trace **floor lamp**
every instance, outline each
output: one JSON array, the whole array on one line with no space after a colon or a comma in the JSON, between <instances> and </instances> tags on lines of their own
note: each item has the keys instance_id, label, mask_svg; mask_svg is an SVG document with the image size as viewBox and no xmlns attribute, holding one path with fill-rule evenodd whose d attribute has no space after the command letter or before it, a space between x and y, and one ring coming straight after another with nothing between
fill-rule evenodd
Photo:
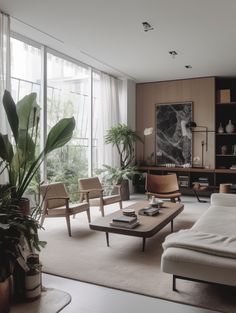
<instances>
[{"instance_id":1,"label":"floor lamp","mask_svg":"<svg viewBox=\"0 0 236 313\"><path fill-rule=\"evenodd\" d=\"M193 132L201 132L205 133L205 142L203 141L201 141L201 149L202 159L202 163L201 165L203 169L204 167L204 144L206 148L206 151L208 151L208 127L204 126L199 126L193 121L189 121L185 126L191 130ZM194 130L197 128L202 128L205 130Z\"/></svg>"}]
</instances>

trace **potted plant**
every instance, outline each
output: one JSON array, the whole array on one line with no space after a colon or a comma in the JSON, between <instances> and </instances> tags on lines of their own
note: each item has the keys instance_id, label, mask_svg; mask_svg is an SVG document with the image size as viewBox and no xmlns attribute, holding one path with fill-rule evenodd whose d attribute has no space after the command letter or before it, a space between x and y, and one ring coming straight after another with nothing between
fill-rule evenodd
<instances>
[{"instance_id":1,"label":"potted plant","mask_svg":"<svg viewBox=\"0 0 236 313\"><path fill-rule=\"evenodd\" d=\"M11 295L12 291L11 289L13 282L12 276L14 272L16 264L21 267L27 270L26 260L24 254L25 248L29 251L40 251L40 248L44 246L45 243L40 241L38 235L38 229L40 226L35 215L27 215L23 213L17 205L13 204L10 196L11 192L10 187L3 184L0 188L0 265L0 312L5 313L9 312Z\"/></svg>"},{"instance_id":2,"label":"potted plant","mask_svg":"<svg viewBox=\"0 0 236 313\"><path fill-rule=\"evenodd\" d=\"M36 93L32 93L26 96L16 104L13 100L9 92L5 90L3 98L3 103L6 114L12 133L13 140L5 134L0 133L0 175L7 170L9 182L8 186L2 186L5 191L4 196L0 197L0 253L1 257L0 264L0 282L9 281L10 274L14 273L14 284L21 284L21 288L15 288L15 292L23 288L24 282L20 273L22 267L28 272L30 263L27 264L27 256L23 255L22 251L25 250L29 253L34 253L44 244L39 241L38 234L39 223L38 222L41 211L40 205L29 211L29 200L22 198L25 192L41 165L46 156L53 150L63 146L71 139L75 126L75 122L74 118L65 118L59 121L55 126L51 128L47 137L45 147L39 152L38 138L39 126L39 107L36 101ZM21 204L27 204L28 208Z\"/></svg>"},{"instance_id":3,"label":"potted plant","mask_svg":"<svg viewBox=\"0 0 236 313\"><path fill-rule=\"evenodd\" d=\"M17 204L24 207L25 199L22 199L25 192L46 156L53 150L63 146L71 139L75 125L74 117L61 119L55 126L51 128L47 137L45 146L40 153L38 152L39 148L38 144L39 130L39 123L40 109L36 101L36 93L32 93L26 96L16 104L8 91L4 91L3 104L14 139L14 145L8 135L0 133L0 165L2 169L0 174L6 169L8 173L9 183L11 187L11 193L12 199L15 199Z\"/></svg>"},{"instance_id":4,"label":"potted plant","mask_svg":"<svg viewBox=\"0 0 236 313\"><path fill-rule=\"evenodd\" d=\"M135 143L138 141L143 142L142 138L133 130L124 124L119 124L113 127L108 130L105 139L106 144L111 144L116 147L119 155L120 162L119 167L112 167L104 164L104 169L100 170L105 174L105 179L113 184L122 184L121 192L122 190L122 200L126 200L129 199L129 188L128 179L132 179L133 175L137 173L136 168L134 165L135 159Z\"/></svg>"}]
</instances>

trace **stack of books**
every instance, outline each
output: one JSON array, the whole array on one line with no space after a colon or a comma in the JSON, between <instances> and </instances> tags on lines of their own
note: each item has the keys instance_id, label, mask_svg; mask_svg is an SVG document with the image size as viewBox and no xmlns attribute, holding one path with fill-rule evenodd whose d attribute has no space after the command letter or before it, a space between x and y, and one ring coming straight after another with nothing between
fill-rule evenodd
<instances>
[{"instance_id":1,"label":"stack of books","mask_svg":"<svg viewBox=\"0 0 236 313\"><path fill-rule=\"evenodd\" d=\"M137 227L135 226L139 225L139 220L138 222L137 216L126 216L124 215L119 217L113 218L112 222L110 222L110 225L113 226L118 227L131 229Z\"/></svg>"},{"instance_id":2,"label":"stack of books","mask_svg":"<svg viewBox=\"0 0 236 313\"><path fill-rule=\"evenodd\" d=\"M189 177L186 175L179 175L178 178L179 186L182 187L189 187Z\"/></svg>"},{"instance_id":3,"label":"stack of books","mask_svg":"<svg viewBox=\"0 0 236 313\"><path fill-rule=\"evenodd\" d=\"M199 177L198 181L200 185L201 186L208 187L209 185L209 181L207 177Z\"/></svg>"}]
</instances>

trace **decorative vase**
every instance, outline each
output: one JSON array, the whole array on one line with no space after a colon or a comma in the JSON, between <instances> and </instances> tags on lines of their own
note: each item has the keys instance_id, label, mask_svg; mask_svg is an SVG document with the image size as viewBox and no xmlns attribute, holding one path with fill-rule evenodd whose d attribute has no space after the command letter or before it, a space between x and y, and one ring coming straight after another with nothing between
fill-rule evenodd
<instances>
[{"instance_id":1,"label":"decorative vase","mask_svg":"<svg viewBox=\"0 0 236 313\"><path fill-rule=\"evenodd\" d=\"M230 119L229 122L226 126L226 132L229 133L233 133L235 128Z\"/></svg>"},{"instance_id":2,"label":"decorative vase","mask_svg":"<svg viewBox=\"0 0 236 313\"><path fill-rule=\"evenodd\" d=\"M0 282L0 313L9 313L10 309L11 290L11 279L9 276L4 282Z\"/></svg>"},{"instance_id":3,"label":"decorative vase","mask_svg":"<svg viewBox=\"0 0 236 313\"><path fill-rule=\"evenodd\" d=\"M222 127L222 123L220 123L220 125L218 129L218 133L224 133L224 128Z\"/></svg>"}]
</instances>

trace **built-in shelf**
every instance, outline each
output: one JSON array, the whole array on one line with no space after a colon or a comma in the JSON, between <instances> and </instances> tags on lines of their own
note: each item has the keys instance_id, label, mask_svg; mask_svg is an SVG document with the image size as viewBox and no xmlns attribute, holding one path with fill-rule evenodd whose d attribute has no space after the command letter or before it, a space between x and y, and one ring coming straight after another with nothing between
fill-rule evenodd
<instances>
[{"instance_id":1,"label":"built-in shelf","mask_svg":"<svg viewBox=\"0 0 236 313\"><path fill-rule=\"evenodd\" d=\"M236 106L236 102L229 102L227 103L216 103L217 106Z\"/></svg>"},{"instance_id":2,"label":"built-in shelf","mask_svg":"<svg viewBox=\"0 0 236 313\"><path fill-rule=\"evenodd\" d=\"M236 155L232 154L224 154L226 155L220 154L216 154L217 157L236 157Z\"/></svg>"},{"instance_id":3,"label":"built-in shelf","mask_svg":"<svg viewBox=\"0 0 236 313\"><path fill-rule=\"evenodd\" d=\"M232 135L236 135L236 133L216 133L217 136L221 136L221 135L225 136L228 135L226 136Z\"/></svg>"},{"instance_id":4,"label":"built-in shelf","mask_svg":"<svg viewBox=\"0 0 236 313\"><path fill-rule=\"evenodd\" d=\"M234 154L236 142L236 129L231 133L226 132L226 127L231 119L232 124L236 126L236 77L216 77L215 84L216 105L215 116L215 127L216 131L215 136L215 167L222 169L230 169L232 165L236 164L236 155ZM226 182L232 182L231 179L228 181L227 173L221 172L221 178L218 174L217 183ZM224 133L218 133L219 126L224 127ZM223 148L225 145L227 148L226 154L222 154ZM236 183L236 176L235 181Z\"/></svg>"}]
</instances>

